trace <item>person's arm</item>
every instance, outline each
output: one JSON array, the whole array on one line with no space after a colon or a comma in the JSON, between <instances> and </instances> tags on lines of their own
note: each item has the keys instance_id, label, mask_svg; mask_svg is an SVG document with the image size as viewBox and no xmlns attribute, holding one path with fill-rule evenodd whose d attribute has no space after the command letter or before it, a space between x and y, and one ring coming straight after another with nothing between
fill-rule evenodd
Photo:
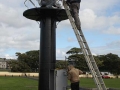
<instances>
[{"instance_id":1,"label":"person's arm","mask_svg":"<svg viewBox=\"0 0 120 90\"><path fill-rule=\"evenodd\" d=\"M79 71L79 75L83 73L80 69Z\"/></svg>"},{"instance_id":2,"label":"person's arm","mask_svg":"<svg viewBox=\"0 0 120 90\"><path fill-rule=\"evenodd\" d=\"M68 79L71 80L71 75L69 71L68 74Z\"/></svg>"}]
</instances>

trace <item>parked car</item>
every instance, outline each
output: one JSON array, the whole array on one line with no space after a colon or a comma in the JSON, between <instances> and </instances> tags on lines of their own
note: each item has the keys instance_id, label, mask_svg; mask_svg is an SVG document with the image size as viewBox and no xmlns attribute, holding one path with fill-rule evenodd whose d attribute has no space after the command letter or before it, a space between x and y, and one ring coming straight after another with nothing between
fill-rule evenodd
<instances>
[{"instance_id":1,"label":"parked car","mask_svg":"<svg viewBox=\"0 0 120 90\"><path fill-rule=\"evenodd\" d=\"M102 79L103 78L107 79L111 77L107 75L102 75Z\"/></svg>"}]
</instances>

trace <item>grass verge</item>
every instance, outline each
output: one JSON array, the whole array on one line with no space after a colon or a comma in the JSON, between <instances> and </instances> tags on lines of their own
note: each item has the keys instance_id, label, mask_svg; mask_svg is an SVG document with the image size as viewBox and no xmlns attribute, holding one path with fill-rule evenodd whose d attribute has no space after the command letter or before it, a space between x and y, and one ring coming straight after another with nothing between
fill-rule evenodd
<instances>
[{"instance_id":1,"label":"grass verge","mask_svg":"<svg viewBox=\"0 0 120 90\"><path fill-rule=\"evenodd\" d=\"M0 90L38 90L38 80L36 80L28 78L20 77L2 77L1 75L0 80ZM96 86L92 78L80 78L80 87L89 88L96 88ZM114 79L103 79L105 83L107 88L115 88L120 89L120 79L116 79L118 78ZM68 82L69 84L71 83L69 82Z\"/></svg>"},{"instance_id":2,"label":"grass verge","mask_svg":"<svg viewBox=\"0 0 120 90\"><path fill-rule=\"evenodd\" d=\"M37 80L27 79L29 78L17 77L0 77L0 90L38 90L38 81Z\"/></svg>"},{"instance_id":3,"label":"grass verge","mask_svg":"<svg viewBox=\"0 0 120 90\"><path fill-rule=\"evenodd\" d=\"M105 84L107 88L119 88L120 90L120 79L114 78L116 79L103 79ZM92 78L80 78L80 86L82 87L91 88L95 88L96 86Z\"/></svg>"}]
</instances>

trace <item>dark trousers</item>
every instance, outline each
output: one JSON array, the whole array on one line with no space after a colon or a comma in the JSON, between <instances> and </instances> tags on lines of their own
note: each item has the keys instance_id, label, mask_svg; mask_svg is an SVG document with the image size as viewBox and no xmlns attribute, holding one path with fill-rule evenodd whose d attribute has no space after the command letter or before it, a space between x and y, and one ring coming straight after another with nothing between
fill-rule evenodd
<instances>
[{"instance_id":1,"label":"dark trousers","mask_svg":"<svg viewBox=\"0 0 120 90\"><path fill-rule=\"evenodd\" d=\"M71 3L70 6L71 13L75 21L76 26L78 30L81 30L81 25L79 15L80 3Z\"/></svg>"},{"instance_id":2,"label":"dark trousers","mask_svg":"<svg viewBox=\"0 0 120 90\"><path fill-rule=\"evenodd\" d=\"M71 83L71 90L79 90L79 82L74 82L76 83Z\"/></svg>"}]
</instances>

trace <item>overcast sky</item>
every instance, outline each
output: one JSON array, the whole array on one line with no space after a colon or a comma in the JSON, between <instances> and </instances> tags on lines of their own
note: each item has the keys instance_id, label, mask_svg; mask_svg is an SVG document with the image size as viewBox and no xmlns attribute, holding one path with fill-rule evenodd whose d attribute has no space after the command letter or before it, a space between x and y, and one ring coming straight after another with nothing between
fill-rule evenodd
<instances>
[{"instance_id":1,"label":"overcast sky","mask_svg":"<svg viewBox=\"0 0 120 90\"><path fill-rule=\"evenodd\" d=\"M116 54L120 56L120 4L120 0L82 0L81 3L81 7L79 15L81 20L82 29L84 34L92 53L96 55L101 55L111 53ZM18 52L24 53L24 52L32 50L38 50L39 48L40 42L40 29L38 23L32 20L26 19L28 18L23 17L23 12L28 9L25 7L24 2L26 0L0 0L0 58L16 58L15 53ZM66 20L59 23L58 23L56 31L56 56L58 61L58 59L62 59L64 60L66 55L66 51L74 47L79 47L79 45L76 38L69 21L67 20ZM29 1L25 3L29 8L33 8L33 7ZM38 5L36 1L37 0L33 0L34 4L35 2L37 7Z\"/></svg>"}]
</instances>

